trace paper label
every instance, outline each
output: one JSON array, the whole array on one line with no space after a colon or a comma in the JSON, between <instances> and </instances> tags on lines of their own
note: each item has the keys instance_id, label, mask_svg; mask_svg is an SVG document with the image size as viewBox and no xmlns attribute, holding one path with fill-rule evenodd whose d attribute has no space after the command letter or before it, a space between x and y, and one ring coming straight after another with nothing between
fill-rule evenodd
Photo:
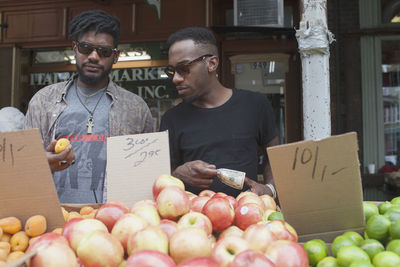
<instances>
[{"instance_id":1,"label":"paper label","mask_svg":"<svg viewBox=\"0 0 400 267\"><path fill-rule=\"evenodd\" d=\"M229 186L239 190L243 189L243 186L246 173L244 172L229 169L221 168L220 169L216 169L220 172L217 176L223 183Z\"/></svg>"}]
</instances>

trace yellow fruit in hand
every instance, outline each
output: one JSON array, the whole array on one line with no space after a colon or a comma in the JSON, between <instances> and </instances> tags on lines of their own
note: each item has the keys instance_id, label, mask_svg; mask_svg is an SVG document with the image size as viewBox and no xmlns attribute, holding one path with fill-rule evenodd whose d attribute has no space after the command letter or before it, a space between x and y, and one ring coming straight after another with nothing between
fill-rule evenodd
<instances>
[{"instance_id":1,"label":"yellow fruit in hand","mask_svg":"<svg viewBox=\"0 0 400 267\"><path fill-rule=\"evenodd\" d=\"M8 217L0 219L0 226L5 233L14 234L18 232L22 229L22 225L20 220L18 218L14 217Z\"/></svg>"},{"instance_id":2,"label":"yellow fruit in hand","mask_svg":"<svg viewBox=\"0 0 400 267\"><path fill-rule=\"evenodd\" d=\"M65 150L65 149L70 143L70 141L69 140L65 138L62 138L58 140L55 146L55 152L58 153L59 153Z\"/></svg>"},{"instance_id":3,"label":"yellow fruit in hand","mask_svg":"<svg viewBox=\"0 0 400 267\"><path fill-rule=\"evenodd\" d=\"M45 217L41 215L36 215L29 217L25 224L25 228L24 228L27 235L31 237L35 237L40 235L46 232L47 226L47 222Z\"/></svg>"}]
</instances>

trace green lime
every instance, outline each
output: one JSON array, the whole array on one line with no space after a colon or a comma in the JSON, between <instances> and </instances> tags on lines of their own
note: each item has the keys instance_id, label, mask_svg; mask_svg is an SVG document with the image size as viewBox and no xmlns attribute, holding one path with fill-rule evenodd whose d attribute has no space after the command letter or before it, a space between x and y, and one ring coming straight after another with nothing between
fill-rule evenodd
<instances>
[{"instance_id":1,"label":"green lime","mask_svg":"<svg viewBox=\"0 0 400 267\"><path fill-rule=\"evenodd\" d=\"M337 253L340 249L341 248L346 246L355 245L354 241L348 237L347 237L343 235L338 235L340 236L335 237L331 245L332 254L335 258L337 255Z\"/></svg>"},{"instance_id":2,"label":"green lime","mask_svg":"<svg viewBox=\"0 0 400 267\"><path fill-rule=\"evenodd\" d=\"M380 214L384 214L392 205L389 201L385 201L385 202L380 203L378 207L379 211Z\"/></svg>"},{"instance_id":3,"label":"green lime","mask_svg":"<svg viewBox=\"0 0 400 267\"><path fill-rule=\"evenodd\" d=\"M272 212L268 217L268 220L284 220L284 218L282 213L278 211L276 211Z\"/></svg>"},{"instance_id":4,"label":"green lime","mask_svg":"<svg viewBox=\"0 0 400 267\"><path fill-rule=\"evenodd\" d=\"M369 261L361 260L363 261L355 261L350 264L349 267L374 267L374 265Z\"/></svg>"},{"instance_id":5,"label":"green lime","mask_svg":"<svg viewBox=\"0 0 400 267\"><path fill-rule=\"evenodd\" d=\"M368 254L371 260L372 260L374 256L380 252L385 251L385 247L378 241L374 239L366 239L361 242L359 246L362 249Z\"/></svg>"},{"instance_id":6,"label":"green lime","mask_svg":"<svg viewBox=\"0 0 400 267\"><path fill-rule=\"evenodd\" d=\"M391 222L388 218L383 215L373 215L368 221L365 228L365 233L367 234L368 238L375 239L381 242L386 242L386 241L389 236L389 231L391 223Z\"/></svg>"},{"instance_id":7,"label":"green lime","mask_svg":"<svg viewBox=\"0 0 400 267\"><path fill-rule=\"evenodd\" d=\"M400 204L400 196L394 198L389 202L394 205L399 204Z\"/></svg>"},{"instance_id":8,"label":"green lime","mask_svg":"<svg viewBox=\"0 0 400 267\"><path fill-rule=\"evenodd\" d=\"M362 236L358 233L353 231L349 231L342 234L342 235L347 237L354 241L355 245L359 246L362 241L364 240Z\"/></svg>"},{"instance_id":9,"label":"green lime","mask_svg":"<svg viewBox=\"0 0 400 267\"><path fill-rule=\"evenodd\" d=\"M386 246L386 251L391 251L395 253L400 256L400 239L393 239L395 240L391 240Z\"/></svg>"},{"instance_id":10,"label":"green lime","mask_svg":"<svg viewBox=\"0 0 400 267\"><path fill-rule=\"evenodd\" d=\"M338 267L337 261L336 258L332 257L333 256L329 256L323 259L318 263L316 267Z\"/></svg>"},{"instance_id":11,"label":"green lime","mask_svg":"<svg viewBox=\"0 0 400 267\"><path fill-rule=\"evenodd\" d=\"M390 219L391 222L394 222L400 219L400 206L398 205L393 205L384 213L384 217L385 216Z\"/></svg>"},{"instance_id":12,"label":"green lime","mask_svg":"<svg viewBox=\"0 0 400 267\"><path fill-rule=\"evenodd\" d=\"M373 258L373 262L372 262L375 267L396 267L400 266L400 256L399 256L395 253L391 251L385 251L379 253Z\"/></svg>"},{"instance_id":13,"label":"green lime","mask_svg":"<svg viewBox=\"0 0 400 267\"><path fill-rule=\"evenodd\" d=\"M314 239L316 240L311 240L306 242L303 246L308 256L310 266L316 266L318 263L320 261L326 257L328 256L328 249L326 244L321 240L318 240Z\"/></svg>"},{"instance_id":14,"label":"green lime","mask_svg":"<svg viewBox=\"0 0 400 267\"><path fill-rule=\"evenodd\" d=\"M396 239L400 239L400 220L398 220L394 222L393 221L390 227L390 231L389 229L391 239L393 240Z\"/></svg>"},{"instance_id":15,"label":"green lime","mask_svg":"<svg viewBox=\"0 0 400 267\"><path fill-rule=\"evenodd\" d=\"M337 260L337 264L342 267L348 267L352 262L357 261L370 261L369 255L363 250L357 246L355 245L351 245L349 246L345 246L339 249L336 256Z\"/></svg>"},{"instance_id":16,"label":"green lime","mask_svg":"<svg viewBox=\"0 0 400 267\"><path fill-rule=\"evenodd\" d=\"M373 203L372 202L368 202L364 201L363 204L364 218L366 223L368 220L368 219L374 215L375 215L379 214L379 210L377 206Z\"/></svg>"}]
</instances>

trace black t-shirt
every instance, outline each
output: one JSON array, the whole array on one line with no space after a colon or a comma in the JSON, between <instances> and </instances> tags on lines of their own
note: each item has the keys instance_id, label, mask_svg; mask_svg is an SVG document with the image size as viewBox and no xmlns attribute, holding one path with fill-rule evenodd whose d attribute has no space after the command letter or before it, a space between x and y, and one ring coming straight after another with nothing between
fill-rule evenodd
<instances>
[{"instance_id":1,"label":"black t-shirt","mask_svg":"<svg viewBox=\"0 0 400 267\"><path fill-rule=\"evenodd\" d=\"M233 89L233 93L230 99L221 106L214 108L200 108L184 102L169 110L162 116L160 131L169 130L169 135L171 158L171 164L178 166L193 160L201 160L214 165L218 168L228 168L245 172L247 177L257 181L258 147L266 144L277 136L277 131L272 106L265 95L247 90ZM216 178L209 189L218 192L224 192L230 195L235 196L241 192L222 183ZM188 191L198 194L202 189L192 187L185 185ZM243 191L249 189L245 187Z\"/></svg>"}]
</instances>

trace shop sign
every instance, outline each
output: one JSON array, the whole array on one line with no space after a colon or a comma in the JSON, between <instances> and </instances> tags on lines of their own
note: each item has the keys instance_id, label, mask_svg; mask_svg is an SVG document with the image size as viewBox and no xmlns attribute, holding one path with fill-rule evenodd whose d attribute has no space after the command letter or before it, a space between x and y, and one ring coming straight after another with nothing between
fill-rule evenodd
<instances>
[{"instance_id":1,"label":"shop sign","mask_svg":"<svg viewBox=\"0 0 400 267\"><path fill-rule=\"evenodd\" d=\"M114 69L110 72L110 77L116 84L140 96L145 99L167 99L176 98L177 94L173 84L165 75L163 71L164 67L147 67L145 68L136 68ZM29 82L31 90L35 92L48 85L68 80L75 72L45 72L41 73L31 73Z\"/></svg>"}]
</instances>

